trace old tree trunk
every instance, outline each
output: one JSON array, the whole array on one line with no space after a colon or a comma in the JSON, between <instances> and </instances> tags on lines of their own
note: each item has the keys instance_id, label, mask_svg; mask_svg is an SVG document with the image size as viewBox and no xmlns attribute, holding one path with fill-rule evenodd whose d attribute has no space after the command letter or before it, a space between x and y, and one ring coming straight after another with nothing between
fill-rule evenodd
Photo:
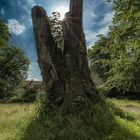
<instances>
[{"instance_id":1,"label":"old tree trunk","mask_svg":"<svg viewBox=\"0 0 140 140\"><path fill-rule=\"evenodd\" d=\"M49 23L49 19L45 11L42 7L36 6L32 9L32 15L34 31L35 36L36 46L38 57L38 61L41 71L43 79L43 83L46 90L47 89L49 106L52 108L55 106L62 108L64 111L68 111L72 108L73 104L78 101L85 105L90 104L93 102L97 101L97 95L95 89L95 87L90 75L90 71L88 65L87 56L87 52L85 44L85 37L83 31L82 17L83 7L83 0L70 0L70 9L65 18L63 22L64 42L64 47L63 51L59 48L58 48L56 43L52 35Z\"/></svg>"}]
</instances>

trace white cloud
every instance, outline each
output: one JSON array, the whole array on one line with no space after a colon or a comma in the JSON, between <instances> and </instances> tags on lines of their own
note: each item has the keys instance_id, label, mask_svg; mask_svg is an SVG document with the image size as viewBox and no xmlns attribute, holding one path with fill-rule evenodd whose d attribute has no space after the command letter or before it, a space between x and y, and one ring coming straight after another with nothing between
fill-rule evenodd
<instances>
[{"instance_id":1,"label":"white cloud","mask_svg":"<svg viewBox=\"0 0 140 140\"><path fill-rule=\"evenodd\" d=\"M85 32L87 43L88 41L88 47L90 47L94 45L94 44L98 39L98 37L97 36L101 34L104 34L102 35L107 36L109 31L109 26L105 26L107 27L101 28L95 32L90 30Z\"/></svg>"},{"instance_id":2,"label":"white cloud","mask_svg":"<svg viewBox=\"0 0 140 140\"><path fill-rule=\"evenodd\" d=\"M101 34L104 34L102 35L107 36L109 31L109 26L111 25L113 16L114 16L114 12L111 11L111 12L105 14L104 18L103 19L101 23L100 21L100 28L99 29L95 31L91 30L86 30L85 33L86 39L88 43L88 47L90 47L94 45L94 44L98 39L98 37L97 36Z\"/></svg>"},{"instance_id":3,"label":"white cloud","mask_svg":"<svg viewBox=\"0 0 140 140\"><path fill-rule=\"evenodd\" d=\"M92 11L93 12L90 12L91 19L92 18L94 18L98 16Z\"/></svg>"},{"instance_id":4,"label":"white cloud","mask_svg":"<svg viewBox=\"0 0 140 140\"><path fill-rule=\"evenodd\" d=\"M97 35L102 34L106 36L108 34L109 30L109 26L111 25L113 16L114 16L114 12L111 10L112 6L112 4L106 2L106 0L95 0L88 2L89 1L85 1L85 6L86 4L84 11L84 27L86 39L88 47L93 46L98 39Z\"/></svg>"},{"instance_id":5,"label":"white cloud","mask_svg":"<svg viewBox=\"0 0 140 140\"><path fill-rule=\"evenodd\" d=\"M110 25L112 21L112 19L114 16L114 12L112 11L110 12L105 14L103 19L101 23L99 24L104 25Z\"/></svg>"},{"instance_id":6,"label":"white cloud","mask_svg":"<svg viewBox=\"0 0 140 140\"><path fill-rule=\"evenodd\" d=\"M13 19L9 19L7 24L10 31L12 33L16 35L18 35L22 34L25 30L26 29L24 25L20 24L17 20Z\"/></svg>"},{"instance_id":7,"label":"white cloud","mask_svg":"<svg viewBox=\"0 0 140 140\"><path fill-rule=\"evenodd\" d=\"M85 32L87 43L88 41L88 47L90 47L94 45L94 44L98 39L98 37L97 36L101 34L103 34L105 36L108 34L109 30L109 26L105 26L107 27L101 28L95 32L90 30L86 32Z\"/></svg>"},{"instance_id":8,"label":"white cloud","mask_svg":"<svg viewBox=\"0 0 140 140\"><path fill-rule=\"evenodd\" d=\"M19 5L23 8L26 13L26 17L24 14L21 18L23 22L24 22L27 27L28 25L28 27L32 25L31 13L31 9L36 5L38 4L34 1L36 0L23 0L21 3L21 0L19 0Z\"/></svg>"}]
</instances>

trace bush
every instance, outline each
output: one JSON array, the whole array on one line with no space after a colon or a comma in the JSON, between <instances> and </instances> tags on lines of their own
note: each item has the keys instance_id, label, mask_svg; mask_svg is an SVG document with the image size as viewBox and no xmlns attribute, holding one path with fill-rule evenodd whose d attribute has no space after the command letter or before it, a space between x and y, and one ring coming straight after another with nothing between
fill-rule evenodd
<instances>
[{"instance_id":1,"label":"bush","mask_svg":"<svg viewBox=\"0 0 140 140\"><path fill-rule=\"evenodd\" d=\"M38 91L34 89L28 89L18 88L20 89L16 89L14 94L9 100L9 102L32 102L36 100L36 97L38 93Z\"/></svg>"},{"instance_id":2,"label":"bush","mask_svg":"<svg viewBox=\"0 0 140 140\"><path fill-rule=\"evenodd\" d=\"M39 92L35 89L26 89L24 94L21 96L23 97L21 97L24 102L31 102L35 101L36 97L38 93Z\"/></svg>"},{"instance_id":3,"label":"bush","mask_svg":"<svg viewBox=\"0 0 140 140\"><path fill-rule=\"evenodd\" d=\"M28 124L26 124L22 140L129 140L127 139L134 140L139 140L140 136L139 135L138 136L140 127L139 127L134 123L135 119L136 118L131 115L127 115L122 111L112 107L112 104L108 103L103 105L99 104L94 105L91 109L86 109L86 111L81 113L65 115L59 111L48 112L45 116L39 116L38 114L28 121ZM127 121L130 120L131 122Z\"/></svg>"},{"instance_id":4,"label":"bush","mask_svg":"<svg viewBox=\"0 0 140 140\"><path fill-rule=\"evenodd\" d=\"M108 136L112 130L113 125L115 125L113 114L112 115L110 104L109 106L104 103L100 104L96 104L91 107L87 108L82 106L84 108L80 109L83 111L72 112L69 114L64 114L62 110L53 111L47 110L46 102L47 100L47 93L43 93L38 96L37 100L36 109L36 117L32 119L28 126L24 135L24 136L23 140L91 140L93 139L98 140L103 138L108 137Z\"/></svg>"},{"instance_id":5,"label":"bush","mask_svg":"<svg viewBox=\"0 0 140 140\"><path fill-rule=\"evenodd\" d=\"M92 110L89 110L80 114L75 114L63 115L62 113L58 112L48 112L46 116L42 117L43 116L38 116L37 118L32 120L27 128L25 133L24 140L90 140L95 138L95 140L105 138L103 137L107 137L112 130L112 126L114 125L112 114L108 111L104 111L108 108L104 107L99 106L101 105L97 105L93 107Z\"/></svg>"}]
</instances>

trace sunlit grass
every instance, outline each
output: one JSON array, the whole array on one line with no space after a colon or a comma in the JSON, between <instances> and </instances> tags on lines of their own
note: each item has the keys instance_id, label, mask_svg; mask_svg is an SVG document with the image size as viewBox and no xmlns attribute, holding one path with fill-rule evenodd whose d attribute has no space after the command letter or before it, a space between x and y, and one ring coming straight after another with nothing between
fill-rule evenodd
<instances>
[{"instance_id":1,"label":"sunlit grass","mask_svg":"<svg viewBox=\"0 0 140 140\"><path fill-rule=\"evenodd\" d=\"M0 140L17 140L20 138L16 135L21 131L21 125L23 125L24 121L23 123L24 118L30 115L31 113L31 111L33 106L29 104L0 104Z\"/></svg>"},{"instance_id":2,"label":"sunlit grass","mask_svg":"<svg viewBox=\"0 0 140 140\"><path fill-rule=\"evenodd\" d=\"M109 140L140 140L140 132L139 134L140 130L140 126L137 121L136 123L134 120L134 122L126 120L127 119L123 119L117 116L115 118L116 122L118 125L119 126L114 126L112 134L110 134L110 136L106 139Z\"/></svg>"},{"instance_id":3,"label":"sunlit grass","mask_svg":"<svg viewBox=\"0 0 140 140\"><path fill-rule=\"evenodd\" d=\"M118 106L122 106L126 107L127 106L140 107L140 101L131 101L126 99L120 100L114 98L112 99L107 99L116 105Z\"/></svg>"}]
</instances>

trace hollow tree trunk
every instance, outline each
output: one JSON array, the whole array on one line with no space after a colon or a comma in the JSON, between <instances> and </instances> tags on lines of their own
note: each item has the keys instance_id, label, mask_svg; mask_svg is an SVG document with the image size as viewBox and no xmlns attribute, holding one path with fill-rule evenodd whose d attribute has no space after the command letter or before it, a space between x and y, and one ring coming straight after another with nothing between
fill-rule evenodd
<instances>
[{"instance_id":1,"label":"hollow tree trunk","mask_svg":"<svg viewBox=\"0 0 140 140\"><path fill-rule=\"evenodd\" d=\"M85 99L85 101L90 101L94 99L96 94L95 87L90 75L90 71L88 65L87 56L87 52L85 44L85 37L83 31L82 17L83 7L83 0L70 0L70 12L66 13L66 17L63 22L64 40L64 51L62 52L57 46L52 36L50 29L49 20L45 11L43 8L37 6L32 9L32 14L34 30L35 35L36 45L38 56L38 60L40 68L42 73L43 81L45 87L50 94L52 101L57 100L60 94L63 100L62 106L66 112L70 108L74 99L79 96Z\"/></svg>"}]
</instances>

